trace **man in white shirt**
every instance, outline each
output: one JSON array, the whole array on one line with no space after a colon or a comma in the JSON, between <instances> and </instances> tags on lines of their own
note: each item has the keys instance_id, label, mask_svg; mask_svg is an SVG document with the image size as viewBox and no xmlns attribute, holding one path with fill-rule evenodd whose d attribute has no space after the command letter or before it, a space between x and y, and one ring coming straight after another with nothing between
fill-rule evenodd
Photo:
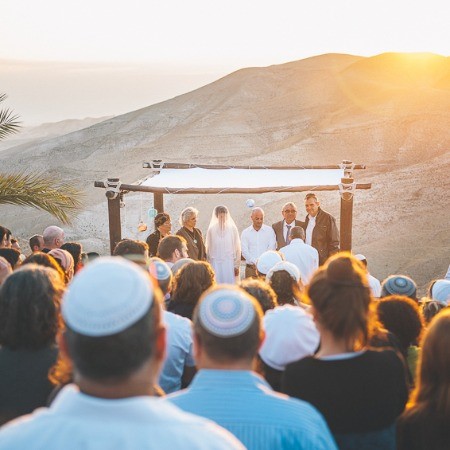
<instances>
[{"instance_id":1,"label":"man in white shirt","mask_svg":"<svg viewBox=\"0 0 450 450\"><path fill-rule=\"evenodd\" d=\"M319 262L319 256L317 250L313 247L305 243L305 230L301 227L293 227L290 233L290 244L284 247L280 251L284 256L286 261L290 262L297 266L300 272L302 284L307 285L316 269L318 268Z\"/></svg>"},{"instance_id":2,"label":"man in white shirt","mask_svg":"<svg viewBox=\"0 0 450 450\"><path fill-rule=\"evenodd\" d=\"M276 250L276 238L274 230L269 226L264 224L264 213L263 209L259 207L254 207L251 216L252 225L243 230L241 237L241 246L242 254L246 262L245 278L257 276L256 271L256 262L261 254L269 250Z\"/></svg>"},{"instance_id":3,"label":"man in white shirt","mask_svg":"<svg viewBox=\"0 0 450 450\"><path fill-rule=\"evenodd\" d=\"M357 259L362 263L366 270L370 288L372 293L373 297L378 298L380 298L381 294L381 285L380 281L369 273L367 266L367 260L365 256L361 254L358 254L354 256Z\"/></svg>"},{"instance_id":4,"label":"man in white shirt","mask_svg":"<svg viewBox=\"0 0 450 450\"><path fill-rule=\"evenodd\" d=\"M282 212L283 220L275 223L272 226L276 236L277 246L277 250L289 244L290 240L290 232L293 227L298 226L304 226L304 223L296 219L297 213L297 206L292 202L288 202L283 205Z\"/></svg>"},{"instance_id":5,"label":"man in white shirt","mask_svg":"<svg viewBox=\"0 0 450 450\"><path fill-rule=\"evenodd\" d=\"M74 383L63 388L49 408L41 408L2 427L0 434L0 450L31 449L35 450L84 449L175 449L179 448L214 449L244 448L233 436L213 423L199 417L188 414L152 395L165 352L165 329L161 321L161 295L159 290L154 290L149 275L135 264L120 257L99 258L77 274L63 299L62 314L66 327L59 340L60 355L73 369Z\"/></svg>"}]
</instances>

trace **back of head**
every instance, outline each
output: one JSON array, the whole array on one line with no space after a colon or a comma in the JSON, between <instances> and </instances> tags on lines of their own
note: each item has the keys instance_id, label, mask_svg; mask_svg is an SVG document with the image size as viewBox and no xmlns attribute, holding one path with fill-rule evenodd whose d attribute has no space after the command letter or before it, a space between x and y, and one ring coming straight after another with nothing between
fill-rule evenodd
<instances>
[{"instance_id":1,"label":"back of head","mask_svg":"<svg viewBox=\"0 0 450 450\"><path fill-rule=\"evenodd\" d=\"M22 267L29 264L37 264L37 265L50 268L54 270L58 273L61 280L64 281L65 279L65 275L64 271L60 265L56 262L55 258L54 258L46 253L40 252L35 252L27 257L22 263Z\"/></svg>"},{"instance_id":2,"label":"back of head","mask_svg":"<svg viewBox=\"0 0 450 450\"><path fill-rule=\"evenodd\" d=\"M417 289L416 283L409 277L405 275L391 275L382 282L381 289L381 298L392 295L403 295L417 301L416 293Z\"/></svg>"},{"instance_id":3,"label":"back of head","mask_svg":"<svg viewBox=\"0 0 450 450\"><path fill-rule=\"evenodd\" d=\"M39 251L41 251L43 248L43 237L44 236L36 234L29 238L29 245L32 252Z\"/></svg>"},{"instance_id":4,"label":"back of head","mask_svg":"<svg viewBox=\"0 0 450 450\"><path fill-rule=\"evenodd\" d=\"M61 249L68 251L72 256L74 261L75 268L80 264L81 260L82 249L82 245L80 243L74 242L67 242L67 243L62 244Z\"/></svg>"},{"instance_id":5,"label":"back of head","mask_svg":"<svg viewBox=\"0 0 450 450\"><path fill-rule=\"evenodd\" d=\"M307 294L315 310L316 318L320 326L328 330L337 338L353 341L356 347L361 347L367 344L370 332L372 317L370 309L371 299L370 289L368 285L366 274L361 265L350 253L344 252L332 256L314 275L308 288Z\"/></svg>"},{"instance_id":6,"label":"back of head","mask_svg":"<svg viewBox=\"0 0 450 450\"><path fill-rule=\"evenodd\" d=\"M377 304L378 316L384 328L391 332L398 338L402 348L405 352L410 345L417 343L423 328L423 320L417 303L406 296L393 295L381 299Z\"/></svg>"},{"instance_id":7,"label":"back of head","mask_svg":"<svg viewBox=\"0 0 450 450\"><path fill-rule=\"evenodd\" d=\"M266 277L266 281L269 282L277 297L277 301L279 305L288 304L296 304L296 301L299 301L301 296L299 281L300 283L300 273L298 267L291 263L286 261L281 261L274 266L268 273Z\"/></svg>"},{"instance_id":8,"label":"back of head","mask_svg":"<svg viewBox=\"0 0 450 450\"><path fill-rule=\"evenodd\" d=\"M60 227L56 226L49 226L44 230L43 234L43 238L45 247L50 249L55 248L59 248L63 244L64 238L64 231Z\"/></svg>"},{"instance_id":9,"label":"back of head","mask_svg":"<svg viewBox=\"0 0 450 450\"><path fill-rule=\"evenodd\" d=\"M20 251L17 250L13 248L0 248L0 256L6 259L9 263L13 269L19 264L20 260Z\"/></svg>"},{"instance_id":10,"label":"back of head","mask_svg":"<svg viewBox=\"0 0 450 450\"><path fill-rule=\"evenodd\" d=\"M66 339L68 350L74 365L74 370L86 378L96 381L120 381L125 379L151 358L156 338L156 331L160 326L160 294L153 290L151 280L147 273L136 265L121 258L98 258L77 274L71 284L70 289L64 297L62 311L66 327Z\"/></svg>"},{"instance_id":11,"label":"back of head","mask_svg":"<svg viewBox=\"0 0 450 450\"><path fill-rule=\"evenodd\" d=\"M197 306L193 316L194 330L202 347L210 359L222 363L232 362L241 360L250 361L256 356L261 341L261 325L262 311L258 303L243 290L233 286L223 285L211 289L204 293Z\"/></svg>"},{"instance_id":12,"label":"back of head","mask_svg":"<svg viewBox=\"0 0 450 450\"><path fill-rule=\"evenodd\" d=\"M434 300L446 305L450 305L450 279L437 279L430 284L429 291L429 297Z\"/></svg>"},{"instance_id":13,"label":"back of head","mask_svg":"<svg viewBox=\"0 0 450 450\"><path fill-rule=\"evenodd\" d=\"M121 256L134 262L143 265L147 265L148 252L149 248L147 243L142 241L130 239L124 239L117 243L112 255L117 256Z\"/></svg>"},{"instance_id":14,"label":"back of head","mask_svg":"<svg viewBox=\"0 0 450 450\"><path fill-rule=\"evenodd\" d=\"M176 250L179 252L181 259L183 252L183 246L187 245L186 241L183 237L175 235L171 235L163 238L159 243L157 252L159 258L163 259L164 261L168 261L172 259L173 255Z\"/></svg>"},{"instance_id":15,"label":"back of head","mask_svg":"<svg viewBox=\"0 0 450 450\"><path fill-rule=\"evenodd\" d=\"M305 232L303 228L299 226L295 226L291 229L290 234L291 241L293 239L300 239L304 240L305 238Z\"/></svg>"},{"instance_id":16,"label":"back of head","mask_svg":"<svg viewBox=\"0 0 450 450\"><path fill-rule=\"evenodd\" d=\"M172 272L168 265L161 259L153 256L150 260L149 271L150 273L157 282L163 294L166 295L170 291L172 283L173 277Z\"/></svg>"},{"instance_id":17,"label":"back of head","mask_svg":"<svg viewBox=\"0 0 450 450\"><path fill-rule=\"evenodd\" d=\"M277 297L274 291L270 285L262 280L258 279L247 278L240 283L240 287L257 300L261 307L264 313L269 310L275 308L277 305Z\"/></svg>"},{"instance_id":18,"label":"back of head","mask_svg":"<svg viewBox=\"0 0 450 450\"><path fill-rule=\"evenodd\" d=\"M270 250L261 254L256 263L256 267L258 275L265 277L270 270L279 262L283 261L283 255L276 251Z\"/></svg>"},{"instance_id":19,"label":"back of head","mask_svg":"<svg viewBox=\"0 0 450 450\"><path fill-rule=\"evenodd\" d=\"M60 326L60 302L64 289L63 283L57 273L52 269L36 265L29 264L12 273L5 281L0 290L0 345L12 349L23 349L32 350L55 344L55 338Z\"/></svg>"},{"instance_id":20,"label":"back of head","mask_svg":"<svg viewBox=\"0 0 450 450\"><path fill-rule=\"evenodd\" d=\"M74 266L74 261L72 255L67 251L60 248L56 249L52 249L48 254L48 255L53 257L54 258L58 261L65 272L67 273L71 271L73 272Z\"/></svg>"}]
</instances>

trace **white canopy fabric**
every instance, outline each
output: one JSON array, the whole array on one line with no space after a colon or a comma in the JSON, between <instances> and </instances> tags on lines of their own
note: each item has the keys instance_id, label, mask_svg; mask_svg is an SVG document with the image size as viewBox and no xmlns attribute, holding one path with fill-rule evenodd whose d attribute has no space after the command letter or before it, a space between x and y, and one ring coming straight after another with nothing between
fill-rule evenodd
<instances>
[{"instance_id":1,"label":"white canopy fabric","mask_svg":"<svg viewBox=\"0 0 450 450\"><path fill-rule=\"evenodd\" d=\"M208 169L200 168L178 169L164 169L144 180L140 185L166 189L171 192L192 189L221 189L225 191L229 189L249 189L268 188L276 191L282 188L306 186L316 187L333 185L338 186L344 176L344 169L304 169L294 170L286 169L282 170L278 169Z\"/></svg>"}]
</instances>

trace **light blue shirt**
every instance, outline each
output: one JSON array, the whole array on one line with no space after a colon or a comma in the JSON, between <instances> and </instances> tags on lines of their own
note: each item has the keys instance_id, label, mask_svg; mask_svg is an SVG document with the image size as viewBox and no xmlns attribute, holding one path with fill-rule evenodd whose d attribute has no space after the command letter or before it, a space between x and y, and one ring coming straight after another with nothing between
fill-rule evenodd
<instances>
[{"instance_id":1,"label":"light blue shirt","mask_svg":"<svg viewBox=\"0 0 450 450\"><path fill-rule=\"evenodd\" d=\"M166 359L159 378L159 384L166 394L171 393L181 389L181 380L185 366L191 367L195 365L193 354L192 324L190 320L167 311L164 311L163 316L164 323L167 325L167 342Z\"/></svg>"},{"instance_id":2,"label":"light blue shirt","mask_svg":"<svg viewBox=\"0 0 450 450\"><path fill-rule=\"evenodd\" d=\"M103 399L86 395L79 392L76 386L70 384L60 392L50 408L40 408L31 415L21 417L0 429L0 450L116 450L183 449L241 449L245 448L231 434L211 422L199 417L186 413L158 398L143 396L120 399Z\"/></svg>"},{"instance_id":3,"label":"light blue shirt","mask_svg":"<svg viewBox=\"0 0 450 450\"><path fill-rule=\"evenodd\" d=\"M211 419L234 434L250 450L276 449L317 450L337 450L335 442L321 414L311 404L274 392L259 375L251 371L219 370L208 370L202 369L195 377L189 388L169 396L166 399L182 409Z\"/></svg>"}]
</instances>

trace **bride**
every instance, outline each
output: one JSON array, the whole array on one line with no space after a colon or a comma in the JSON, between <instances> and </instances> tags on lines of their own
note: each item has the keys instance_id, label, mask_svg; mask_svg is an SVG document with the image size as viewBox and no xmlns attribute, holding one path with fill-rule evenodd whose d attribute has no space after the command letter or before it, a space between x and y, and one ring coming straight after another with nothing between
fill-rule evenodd
<instances>
[{"instance_id":1,"label":"bride","mask_svg":"<svg viewBox=\"0 0 450 450\"><path fill-rule=\"evenodd\" d=\"M206 247L207 259L210 263L215 271L217 283L228 283L233 284L238 280L241 257L241 248L238 230L226 206L216 206L213 212L211 220L207 231L206 240Z\"/></svg>"}]
</instances>

